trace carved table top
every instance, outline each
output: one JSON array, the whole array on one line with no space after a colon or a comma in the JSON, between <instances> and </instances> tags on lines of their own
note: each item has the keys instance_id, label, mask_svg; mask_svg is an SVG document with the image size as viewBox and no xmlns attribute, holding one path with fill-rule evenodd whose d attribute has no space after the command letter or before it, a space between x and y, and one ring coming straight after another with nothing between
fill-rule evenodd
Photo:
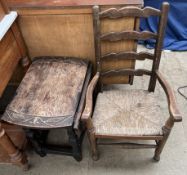
<instances>
[{"instance_id":1,"label":"carved table top","mask_svg":"<svg viewBox=\"0 0 187 175\"><path fill-rule=\"evenodd\" d=\"M87 71L88 65L86 61L70 58L44 57L40 57L34 61L28 70L16 93L15 97L7 108L2 118L4 120L8 122L23 126L36 128L55 128L60 127L71 126L73 122L74 118L79 102Z\"/></svg>"}]
</instances>

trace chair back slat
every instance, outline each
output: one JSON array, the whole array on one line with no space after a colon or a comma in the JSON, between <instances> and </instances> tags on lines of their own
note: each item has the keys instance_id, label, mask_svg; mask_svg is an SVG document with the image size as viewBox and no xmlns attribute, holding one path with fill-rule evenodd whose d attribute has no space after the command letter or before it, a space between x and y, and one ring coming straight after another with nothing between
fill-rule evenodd
<instances>
[{"instance_id":1,"label":"chair back slat","mask_svg":"<svg viewBox=\"0 0 187 175\"><path fill-rule=\"evenodd\" d=\"M101 72L101 76L110 76L121 75L125 75L123 76L128 75L133 75L138 76L147 75L151 75L152 73L151 71L144 69L120 69L118 70L111 70L103 72Z\"/></svg>"},{"instance_id":2,"label":"chair back slat","mask_svg":"<svg viewBox=\"0 0 187 175\"><path fill-rule=\"evenodd\" d=\"M112 32L101 35L100 38L103 41L109 41L113 42L123 40L140 40L153 39L157 39L157 34L147 31L140 32L134 31L123 31L121 32Z\"/></svg>"},{"instance_id":3,"label":"chair back slat","mask_svg":"<svg viewBox=\"0 0 187 175\"><path fill-rule=\"evenodd\" d=\"M153 54L146 52L141 52L139 53L131 51L132 52L121 52L117 53L111 52L113 53L105 54L105 55L101 57L101 61L103 61L111 59L119 59L134 60L143 60L147 59L152 60L154 59L154 54Z\"/></svg>"},{"instance_id":4,"label":"chair back slat","mask_svg":"<svg viewBox=\"0 0 187 175\"><path fill-rule=\"evenodd\" d=\"M160 61L163 42L164 34L167 22L167 18L169 7L169 3L163 3L161 10L158 10L150 7L146 7L143 9L136 7L124 7L119 9L113 8L100 12L98 5L93 7L94 32L95 44L95 53L97 64L97 70L101 76L116 76L125 75L134 76L149 75L151 76L149 86L149 91L154 91L155 86L156 82L156 76L155 72L159 67ZM109 44L113 45L118 42L120 43L126 40L131 41L144 40L151 39L156 40L156 45L154 55L147 52L143 52L137 53L135 46L132 51L127 50L118 52L114 51L110 53L102 53L105 55L102 55L101 48L102 44ZM122 20L117 18L123 18L123 17L130 17L134 18L135 25L133 31L127 30L119 31L113 32L115 31L110 31L107 33L102 33L101 26L101 20L106 18L113 20ZM116 64L114 62L114 67L118 70L114 70L111 65L111 67L106 69L106 65L111 63L107 61L115 61L115 59L120 62L120 60L143 60L148 59L153 61L152 70L137 69L129 69L128 64L126 69L121 67L117 68ZM139 32L137 26L136 21L139 21L139 18L144 17L148 17L150 16L157 16L159 19L158 31L155 33L149 31L145 31ZM124 19L124 23L126 19ZM102 77L101 80L102 82Z\"/></svg>"},{"instance_id":5,"label":"chair back slat","mask_svg":"<svg viewBox=\"0 0 187 175\"><path fill-rule=\"evenodd\" d=\"M143 9L141 9L137 7L130 6L128 7L124 7L119 9L113 8L111 8L99 13L100 18L104 18L115 19L125 17L143 17L156 16L160 16L161 14L160 10L152 8L153 7L146 7Z\"/></svg>"}]
</instances>

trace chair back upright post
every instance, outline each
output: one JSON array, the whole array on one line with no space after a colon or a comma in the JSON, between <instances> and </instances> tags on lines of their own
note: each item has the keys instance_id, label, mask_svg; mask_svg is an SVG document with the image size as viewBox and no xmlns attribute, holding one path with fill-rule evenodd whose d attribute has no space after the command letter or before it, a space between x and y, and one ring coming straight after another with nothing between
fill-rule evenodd
<instances>
[{"instance_id":1,"label":"chair back upright post","mask_svg":"<svg viewBox=\"0 0 187 175\"><path fill-rule=\"evenodd\" d=\"M156 42L155 51L154 56L155 54L155 58L153 62L152 69L152 75L150 79L149 88L148 90L151 92L154 92L156 84L156 73L155 73L159 68L160 62L162 51L164 37L165 31L167 24L168 15L169 9L169 3L165 2L162 4L161 15L161 16L159 20L158 33L158 38Z\"/></svg>"},{"instance_id":2,"label":"chair back upright post","mask_svg":"<svg viewBox=\"0 0 187 175\"><path fill-rule=\"evenodd\" d=\"M95 52L96 64L96 68L97 72L100 72L101 70L101 66L100 62L101 56L101 39L100 41L101 30L99 12L100 11L99 6L94 6L93 9L93 20L94 32L94 36Z\"/></svg>"},{"instance_id":3,"label":"chair back upright post","mask_svg":"<svg viewBox=\"0 0 187 175\"><path fill-rule=\"evenodd\" d=\"M97 64L96 63L97 68L96 69L100 75L100 79L99 83L102 87L102 77L109 76L121 75L128 76L135 76L150 75L150 81L148 89L150 91L154 91L156 83L156 76L155 71L158 70L160 62L162 48L164 35L165 30L167 22L167 16L169 8L169 4L166 2L162 4L161 11L157 9L150 7L146 7L142 9L140 8L131 6L127 7L123 7L119 9L115 8L111 8L100 12L100 8L97 5L93 7L93 18L94 32L95 52L95 56ZM159 20L158 33L154 33L149 31L145 31L139 32L135 26L133 31L110 32L106 33L101 33L101 20L108 19L113 20L128 17L133 17L137 20L139 18L146 18L150 16L158 16ZM143 52L137 53L135 50L131 51L124 51L116 53L113 52L102 55L101 46L103 41L112 42L116 42L124 40L132 40L136 41L141 40L146 40L149 39L156 39L155 53L153 54L147 52ZM140 69L131 69L127 68L119 69L112 69L108 71L102 71L102 62L109 60L116 60L122 59L129 60L142 60L149 59L153 61L152 70Z\"/></svg>"}]
</instances>

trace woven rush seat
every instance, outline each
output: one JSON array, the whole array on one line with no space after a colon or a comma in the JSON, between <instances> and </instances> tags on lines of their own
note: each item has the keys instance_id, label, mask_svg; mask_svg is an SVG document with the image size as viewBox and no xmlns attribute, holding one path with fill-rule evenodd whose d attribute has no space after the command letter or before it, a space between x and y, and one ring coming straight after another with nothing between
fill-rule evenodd
<instances>
[{"instance_id":1,"label":"woven rush seat","mask_svg":"<svg viewBox=\"0 0 187 175\"><path fill-rule=\"evenodd\" d=\"M95 108L92 119L96 135L121 135L121 134L129 136L152 135L162 135L162 128L163 124L161 119L162 115L161 109L157 101L155 94L149 92L145 90L112 90L108 91L103 91L103 93L99 93L97 99Z\"/></svg>"},{"instance_id":2,"label":"woven rush seat","mask_svg":"<svg viewBox=\"0 0 187 175\"><path fill-rule=\"evenodd\" d=\"M72 126L75 119L74 117L79 103L84 82L87 72L88 62L72 58L54 57L39 57L35 58L16 92L16 94L12 102L8 106L2 118L2 120L18 125L34 128L56 128L61 127Z\"/></svg>"}]
</instances>

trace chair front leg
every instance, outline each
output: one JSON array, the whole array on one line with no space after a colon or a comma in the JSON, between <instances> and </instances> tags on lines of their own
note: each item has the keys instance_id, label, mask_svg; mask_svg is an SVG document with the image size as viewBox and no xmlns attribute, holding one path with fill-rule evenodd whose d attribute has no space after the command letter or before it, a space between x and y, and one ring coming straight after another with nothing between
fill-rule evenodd
<instances>
[{"instance_id":1,"label":"chair front leg","mask_svg":"<svg viewBox=\"0 0 187 175\"><path fill-rule=\"evenodd\" d=\"M24 171L28 170L28 161L26 155L19 151L15 146L11 140L8 136L5 131L1 126L1 123L0 126L0 144L5 151L7 152L10 157L11 162L16 165L21 167Z\"/></svg>"},{"instance_id":2,"label":"chair front leg","mask_svg":"<svg viewBox=\"0 0 187 175\"><path fill-rule=\"evenodd\" d=\"M91 148L92 154L92 158L95 162L96 161L99 159L99 153L98 152L96 139L94 134L93 130L88 130L88 135Z\"/></svg>"},{"instance_id":3,"label":"chair front leg","mask_svg":"<svg viewBox=\"0 0 187 175\"><path fill-rule=\"evenodd\" d=\"M99 159L99 154L97 148L97 144L94 131L94 128L91 118L88 118L86 122L87 127L87 131L90 144L92 153L92 159L96 161Z\"/></svg>"},{"instance_id":4,"label":"chair front leg","mask_svg":"<svg viewBox=\"0 0 187 175\"><path fill-rule=\"evenodd\" d=\"M166 143L169 136L172 128L174 124L174 122L171 116L166 122L167 123L163 126L162 131L163 129L163 139L158 142L158 146L157 147L155 150L155 154L153 158L155 161L159 161L160 160L160 156Z\"/></svg>"}]
</instances>

